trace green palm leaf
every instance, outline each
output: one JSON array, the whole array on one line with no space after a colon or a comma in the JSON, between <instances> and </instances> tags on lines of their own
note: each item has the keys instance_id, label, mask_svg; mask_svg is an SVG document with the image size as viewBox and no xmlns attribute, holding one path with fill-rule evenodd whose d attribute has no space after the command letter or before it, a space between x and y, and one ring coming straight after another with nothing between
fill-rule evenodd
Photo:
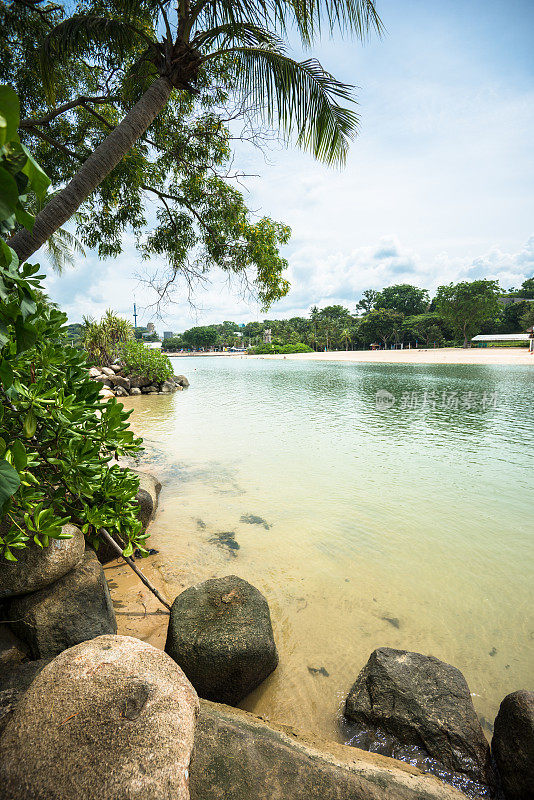
<instances>
[{"instance_id":1,"label":"green palm leaf","mask_svg":"<svg viewBox=\"0 0 534 800\"><path fill-rule=\"evenodd\" d=\"M328 164L341 164L345 161L350 139L356 135L358 124L358 114L339 105L337 99L352 101L351 87L340 82L324 70L314 58L298 63L281 52L257 48L233 48L209 55L204 60L231 55L236 75L236 85L242 93L250 98L269 124L277 123L285 135L296 134L298 145L312 152L314 156Z\"/></svg>"},{"instance_id":2,"label":"green palm leaf","mask_svg":"<svg viewBox=\"0 0 534 800\"><path fill-rule=\"evenodd\" d=\"M40 54L41 69L45 88L49 95L53 96L54 77L57 69L67 63L70 58L84 56L95 57L103 50L111 51L122 55L131 53L132 39L151 47L155 44L145 32L139 29L130 22L91 14L75 14L52 29L45 39Z\"/></svg>"}]
</instances>

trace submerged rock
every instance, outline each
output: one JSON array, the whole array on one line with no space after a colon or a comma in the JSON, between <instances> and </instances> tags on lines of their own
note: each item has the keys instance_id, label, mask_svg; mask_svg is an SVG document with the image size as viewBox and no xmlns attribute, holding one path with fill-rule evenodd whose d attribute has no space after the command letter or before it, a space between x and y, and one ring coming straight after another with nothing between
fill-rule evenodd
<instances>
[{"instance_id":1,"label":"submerged rock","mask_svg":"<svg viewBox=\"0 0 534 800\"><path fill-rule=\"evenodd\" d=\"M233 531L217 532L214 536L210 537L209 541L228 551L230 555L234 557L237 555L236 551L240 549L240 545L235 539L235 532Z\"/></svg>"},{"instance_id":2,"label":"submerged rock","mask_svg":"<svg viewBox=\"0 0 534 800\"><path fill-rule=\"evenodd\" d=\"M461 672L454 667L431 656L400 650L381 648L373 652L347 697L344 714L354 727L353 741L357 745L400 758L430 758L429 769L445 771L447 779L453 779L455 773L483 786L492 786L494 781L489 747L473 706L468 686Z\"/></svg>"},{"instance_id":3,"label":"submerged rock","mask_svg":"<svg viewBox=\"0 0 534 800\"><path fill-rule=\"evenodd\" d=\"M176 598L172 606L165 650L180 665L201 697L233 705L237 704L262 682L277 667L278 659L267 600L255 587L235 575L210 580L187 589Z\"/></svg>"},{"instance_id":4,"label":"submerged rock","mask_svg":"<svg viewBox=\"0 0 534 800\"><path fill-rule=\"evenodd\" d=\"M36 546L31 542L25 549L17 550L17 562L10 562L0 557L0 599L21 595L38 590L47 586L58 580L75 567L83 557L85 548L85 540L83 534L76 526L69 524L62 528L62 532L72 535L70 539L51 539L48 547L42 549ZM4 527L6 523L0 523L0 536Z\"/></svg>"},{"instance_id":5,"label":"submerged rock","mask_svg":"<svg viewBox=\"0 0 534 800\"><path fill-rule=\"evenodd\" d=\"M53 584L39 591L11 601L8 611L12 629L29 647L33 658L37 659L55 656L69 647L104 634L116 633L117 625L108 587L102 567L92 549L88 548L81 562L72 570Z\"/></svg>"},{"instance_id":6,"label":"submerged rock","mask_svg":"<svg viewBox=\"0 0 534 800\"><path fill-rule=\"evenodd\" d=\"M524 690L508 694L502 702L494 724L494 733L492 741L492 752L499 770L503 789L507 800L532 800L534 796L534 692Z\"/></svg>"},{"instance_id":7,"label":"submerged rock","mask_svg":"<svg viewBox=\"0 0 534 800\"><path fill-rule=\"evenodd\" d=\"M407 764L313 737L306 737L291 728L269 724L246 712L201 700L194 749L190 767L190 800L465 800L465 796L451 787Z\"/></svg>"},{"instance_id":8,"label":"submerged rock","mask_svg":"<svg viewBox=\"0 0 534 800\"><path fill-rule=\"evenodd\" d=\"M190 386L190 384L187 378L183 375L176 375L172 377L175 383L175 384L181 386L182 388L186 388Z\"/></svg>"},{"instance_id":9,"label":"submerged rock","mask_svg":"<svg viewBox=\"0 0 534 800\"><path fill-rule=\"evenodd\" d=\"M69 649L57 657L40 672L15 708L6 725L0 743L0 782L2 800L161 800L188 800L188 771L198 705L197 695L178 666L161 651L134 638L122 636L103 636Z\"/></svg>"},{"instance_id":10,"label":"submerged rock","mask_svg":"<svg viewBox=\"0 0 534 800\"><path fill-rule=\"evenodd\" d=\"M260 525L267 530L271 529L272 525L267 522L264 518L251 514L241 515L240 520L241 522L249 524Z\"/></svg>"}]
</instances>

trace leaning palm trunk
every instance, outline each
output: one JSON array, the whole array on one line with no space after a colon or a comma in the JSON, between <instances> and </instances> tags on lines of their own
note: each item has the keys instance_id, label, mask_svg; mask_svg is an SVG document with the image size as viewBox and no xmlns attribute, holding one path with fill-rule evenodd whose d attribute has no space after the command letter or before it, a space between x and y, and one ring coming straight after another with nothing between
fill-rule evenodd
<instances>
[{"instance_id":1,"label":"leaning palm trunk","mask_svg":"<svg viewBox=\"0 0 534 800\"><path fill-rule=\"evenodd\" d=\"M23 229L9 240L9 244L17 254L21 262L25 261L47 241L51 235L67 222L84 201L102 182L115 167L134 144L145 132L156 117L165 107L169 99L173 86L169 79L163 76L156 79L150 87L119 124L96 149L83 164L72 180L43 209L36 217L32 234Z\"/></svg>"}]
</instances>

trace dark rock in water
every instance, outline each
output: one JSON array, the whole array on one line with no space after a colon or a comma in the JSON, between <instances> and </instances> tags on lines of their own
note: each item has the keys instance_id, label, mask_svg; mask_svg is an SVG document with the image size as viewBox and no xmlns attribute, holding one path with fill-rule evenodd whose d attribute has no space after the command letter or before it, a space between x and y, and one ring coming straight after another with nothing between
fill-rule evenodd
<instances>
[{"instance_id":1,"label":"dark rock in water","mask_svg":"<svg viewBox=\"0 0 534 800\"><path fill-rule=\"evenodd\" d=\"M380 618L382 619L382 620L387 622L395 628L398 629L400 628L400 622L398 618L395 618L384 616Z\"/></svg>"},{"instance_id":2,"label":"dark rock in water","mask_svg":"<svg viewBox=\"0 0 534 800\"><path fill-rule=\"evenodd\" d=\"M133 554L135 558L140 558L140 559L144 558L142 551L138 548L136 548ZM148 548L147 553L148 551L148 556L150 556L158 554L160 552L156 549L152 548Z\"/></svg>"},{"instance_id":3,"label":"dark rock in water","mask_svg":"<svg viewBox=\"0 0 534 800\"><path fill-rule=\"evenodd\" d=\"M400 650L381 648L373 652L347 697L344 714L358 732L356 746L374 749L373 742L382 740L386 747L379 752L409 759L409 748L415 748L422 757L427 756L449 773L455 773L483 786L493 786L494 780L489 747L474 709L467 683L459 670L431 656Z\"/></svg>"},{"instance_id":4,"label":"dark rock in water","mask_svg":"<svg viewBox=\"0 0 534 800\"><path fill-rule=\"evenodd\" d=\"M493 733L494 729L494 725L484 716L479 714L479 718L482 728L487 730L489 733Z\"/></svg>"},{"instance_id":5,"label":"dark rock in water","mask_svg":"<svg viewBox=\"0 0 534 800\"><path fill-rule=\"evenodd\" d=\"M189 387L190 383L188 379L183 375L177 375L173 376L173 380L175 384L182 387L182 388L186 388Z\"/></svg>"},{"instance_id":6,"label":"dark rock in water","mask_svg":"<svg viewBox=\"0 0 534 800\"><path fill-rule=\"evenodd\" d=\"M250 514L246 514L241 516L240 521L244 523L257 525L261 525L267 530L271 529L272 525L270 524L262 517Z\"/></svg>"},{"instance_id":7,"label":"dark rock in water","mask_svg":"<svg viewBox=\"0 0 534 800\"><path fill-rule=\"evenodd\" d=\"M499 770L503 789L507 800L532 800L534 796L534 692L523 690L508 694L502 702L494 724L494 733L492 741L492 752Z\"/></svg>"},{"instance_id":8,"label":"dark rock in water","mask_svg":"<svg viewBox=\"0 0 534 800\"><path fill-rule=\"evenodd\" d=\"M325 677L329 677L329 672L323 667L317 668L309 666L307 668L310 673L312 674L316 674L321 675Z\"/></svg>"},{"instance_id":9,"label":"dark rock in water","mask_svg":"<svg viewBox=\"0 0 534 800\"><path fill-rule=\"evenodd\" d=\"M29 647L33 657L37 659L55 656L71 646L103 634L116 633L117 629L115 615L103 569L92 549L88 548L82 561L69 573L52 585L30 595L12 600L8 610L11 628Z\"/></svg>"},{"instance_id":10,"label":"dark rock in water","mask_svg":"<svg viewBox=\"0 0 534 800\"><path fill-rule=\"evenodd\" d=\"M201 697L235 706L256 687L277 667L278 659L267 601L255 587L234 575L210 580L187 589L176 598L172 606L165 650L182 668Z\"/></svg>"},{"instance_id":11,"label":"dark rock in water","mask_svg":"<svg viewBox=\"0 0 534 800\"><path fill-rule=\"evenodd\" d=\"M3 800L189 800L188 773L199 699L181 670L162 651L129 636L102 636L65 651L43 668L18 703L6 723L0 742L0 795Z\"/></svg>"},{"instance_id":12,"label":"dark rock in water","mask_svg":"<svg viewBox=\"0 0 534 800\"><path fill-rule=\"evenodd\" d=\"M197 526L200 530L204 530L207 528L207 524L201 519L197 519L196 522Z\"/></svg>"},{"instance_id":13,"label":"dark rock in water","mask_svg":"<svg viewBox=\"0 0 534 800\"><path fill-rule=\"evenodd\" d=\"M227 549L231 556L236 557L237 553L235 551L240 550L240 545L235 539L235 532L231 531L217 533L208 540L213 543L214 543L223 548Z\"/></svg>"},{"instance_id":14,"label":"dark rock in water","mask_svg":"<svg viewBox=\"0 0 534 800\"><path fill-rule=\"evenodd\" d=\"M498 652L496 648L494 646L489 653L489 656L494 657L497 653Z\"/></svg>"},{"instance_id":15,"label":"dark rock in water","mask_svg":"<svg viewBox=\"0 0 534 800\"><path fill-rule=\"evenodd\" d=\"M201 700L191 764L189 789L191 800L465 800L465 796L430 776L424 775L412 766L314 737L307 737L293 729L268 723L244 711Z\"/></svg>"}]
</instances>

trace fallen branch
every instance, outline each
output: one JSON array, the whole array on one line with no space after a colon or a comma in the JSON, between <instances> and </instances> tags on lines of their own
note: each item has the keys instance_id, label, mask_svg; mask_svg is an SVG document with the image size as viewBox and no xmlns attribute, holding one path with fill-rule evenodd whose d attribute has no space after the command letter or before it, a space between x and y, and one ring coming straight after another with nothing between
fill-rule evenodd
<instances>
[{"instance_id":1,"label":"fallen branch","mask_svg":"<svg viewBox=\"0 0 534 800\"><path fill-rule=\"evenodd\" d=\"M123 556L122 549L108 532L104 528L100 528L100 536L115 550L118 556L121 557L136 574L147 588L151 591L162 604L170 611L171 607L168 603L154 586L138 568L133 560L130 558Z\"/></svg>"}]
</instances>

